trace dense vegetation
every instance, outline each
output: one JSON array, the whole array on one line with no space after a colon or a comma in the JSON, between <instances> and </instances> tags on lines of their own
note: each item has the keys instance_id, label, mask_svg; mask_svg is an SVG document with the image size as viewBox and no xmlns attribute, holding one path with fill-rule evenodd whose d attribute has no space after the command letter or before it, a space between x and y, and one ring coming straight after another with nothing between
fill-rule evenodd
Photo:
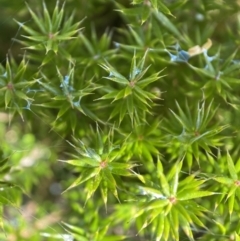
<instances>
[{"instance_id":1,"label":"dense vegetation","mask_svg":"<svg viewBox=\"0 0 240 241\"><path fill-rule=\"evenodd\" d=\"M0 240L19 241L58 240L101 241L133 240L144 241L154 240L175 241L194 240L213 241L240 240L240 157L239 153L240 133L240 57L238 51L240 32L240 2L236 0L229 1L211 0L132 0L90 0L46 1L46 3L37 0L17 1L0 0L0 149L0 227Z\"/></svg>"}]
</instances>

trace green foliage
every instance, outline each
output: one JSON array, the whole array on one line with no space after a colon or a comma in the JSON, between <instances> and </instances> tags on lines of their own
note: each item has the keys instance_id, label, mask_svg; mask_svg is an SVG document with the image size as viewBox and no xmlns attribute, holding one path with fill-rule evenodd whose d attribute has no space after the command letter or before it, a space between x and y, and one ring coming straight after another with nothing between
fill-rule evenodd
<instances>
[{"instance_id":1,"label":"green foliage","mask_svg":"<svg viewBox=\"0 0 240 241\"><path fill-rule=\"evenodd\" d=\"M174 158L178 156L186 155L189 157L188 162L190 168L193 163L192 157L193 159L194 157L199 164L199 160L200 150L212 155L211 147L216 148L222 145L222 139L225 138L217 135L224 130L228 126L221 126L215 121L213 126L209 126L217 110L217 108L214 109L212 105L213 104L212 100L207 108L205 106L205 101L201 101L203 102L198 102L197 106L194 111L190 111L188 102L185 103L186 110L184 112L177 102L176 103L179 114L177 114L172 110L170 109L173 115L174 119L172 121L169 117L166 124L163 128L169 133L171 133L169 137L168 137L174 145L170 145L170 152L175 147L175 153Z\"/></svg>"},{"instance_id":2,"label":"green foliage","mask_svg":"<svg viewBox=\"0 0 240 241\"><path fill-rule=\"evenodd\" d=\"M217 1L158 0L106 1L101 0L54 2L28 0L26 4L2 0L0 12L1 37L0 94L0 240L19 241L61 240L68 241L78 240L109 241L124 240L139 241L152 240L163 241L196 240L211 241L240 240L240 205L239 110L239 75L240 57L238 52L240 20L239 16L240 4L237 0L227 2Z\"/></svg>"},{"instance_id":3,"label":"green foliage","mask_svg":"<svg viewBox=\"0 0 240 241\"><path fill-rule=\"evenodd\" d=\"M63 21L64 4L59 11L59 3L58 1L55 7L52 16L50 16L49 12L45 3L43 1L43 13L39 16L27 5L30 14L35 23L38 28L38 31L28 27L21 22L17 22L19 26L23 28L28 35L22 35L29 41L23 41L22 44L26 46L26 49L30 49L38 51L45 50L47 55L50 50L57 54L59 50L59 44L63 41L71 40L76 33L80 30L78 27L80 24L80 22L73 24L73 14L67 20Z\"/></svg>"},{"instance_id":4,"label":"green foliage","mask_svg":"<svg viewBox=\"0 0 240 241\"><path fill-rule=\"evenodd\" d=\"M16 112L23 118L22 112L23 108L30 108L31 103L33 100L25 94L25 93L30 86L34 84L35 80L29 81L25 81L24 76L25 72L27 68L27 64L24 57L18 67L14 61L13 60L11 64L8 59L7 57L6 68L3 72L0 79L1 83L1 95L4 96L4 103L0 103L5 105L5 109L9 109L10 111L14 113ZM23 106L26 105L25 107Z\"/></svg>"},{"instance_id":5,"label":"green foliage","mask_svg":"<svg viewBox=\"0 0 240 241\"><path fill-rule=\"evenodd\" d=\"M150 224L155 234L156 240L169 240L169 238L173 240L179 240L179 227L181 227L190 240L193 240L192 226L198 225L206 229L207 229L203 222L200 220L204 218L203 212L207 211L205 208L197 204L195 200L202 197L213 195L215 193L208 191L203 191L199 190L201 186L206 180L196 180L195 175L191 175L180 181L179 176L183 162L176 163L169 172L166 177L163 172L163 167L160 161L158 161L157 168L157 181L153 183L149 183L148 186L144 186L140 188L145 199L141 205L139 211L134 216L134 218L144 216L143 220L145 220L142 225L140 231L145 228Z\"/></svg>"},{"instance_id":6,"label":"green foliage","mask_svg":"<svg viewBox=\"0 0 240 241\"><path fill-rule=\"evenodd\" d=\"M83 183L87 182L86 192L87 192L86 202L95 193L98 188L100 188L105 205L107 205L108 192L110 191L118 200L117 182L119 185L122 181L118 178L116 182L115 176L131 176L131 170L134 166L134 164L124 162L116 161L121 157L119 152L114 151L119 147L112 144L110 132L105 139L103 139L98 130L97 131L98 150L95 150L87 147L79 140L75 142L79 142L79 147L73 146L76 151L77 151L78 155L74 157L79 159L74 159L63 161L74 166L80 167L81 175L74 182L66 191Z\"/></svg>"},{"instance_id":7,"label":"green foliage","mask_svg":"<svg viewBox=\"0 0 240 241\"><path fill-rule=\"evenodd\" d=\"M156 98L159 98L152 93L148 92L144 90L148 85L158 80L160 72L153 74L147 78L143 78L149 67L144 68L145 58L146 60L147 50L142 59L136 64L136 57L135 53L131 63L130 71L128 79L122 75L113 67L108 63L101 65L105 70L109 72L109 77L104 77L107 79L117 83L123 87L119 91L112 88L108 88L108 93L100 98L104 100L113 99L111 104L117 101L110 115L109 120L119 114L119 123L121 123L124 117L128 114L131 120L132 126L136 123L137 124L144 122L145 116L146 113L150 114L151 113L149 109L151 107L150 103Z\"/></svg>"}]
</instances>

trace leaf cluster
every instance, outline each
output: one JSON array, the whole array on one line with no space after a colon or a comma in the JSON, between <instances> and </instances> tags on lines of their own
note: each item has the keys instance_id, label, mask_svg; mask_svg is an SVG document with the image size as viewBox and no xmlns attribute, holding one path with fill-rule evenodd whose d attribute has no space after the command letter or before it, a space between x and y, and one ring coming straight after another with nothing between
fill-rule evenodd
<instances>
[{"instance_id":1,"label":"leaf cluster","mask_svg":"<svg viewBox=\"0 0 240 241\"><path fill-rule=\"evenodd\" d=\"M98 241L137 240L177 241L182 240L240 240L239 203L240 198L239 117L239 33L240 21L238 15L240 8L238 0L224 5L221 1L164 1L160 0L106 1L99 0L81 1L72 0L65 3L58 1L54 3L30 1L22 6L2 0L6 12L11 12L11 7L21 10L22 15L15 18L14 22L19 28L7 57L0 63L0 224L3 231L0 235L1 240L7 237L11 240L94 240ZM20 44L20 59L14 51L15 44Z\"/></svg>"}]
</instances>

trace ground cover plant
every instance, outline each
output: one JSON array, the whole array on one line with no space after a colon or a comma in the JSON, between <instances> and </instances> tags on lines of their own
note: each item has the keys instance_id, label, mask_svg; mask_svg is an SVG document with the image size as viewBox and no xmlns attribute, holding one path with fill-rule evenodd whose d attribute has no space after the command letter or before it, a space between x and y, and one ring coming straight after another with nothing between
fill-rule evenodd
<instances>
[{"instance_id":1,"label":"ground cover plant","mask_svg":"<svg viewBox=\"0 0 240 241\"><path fill-rule=\"evenodd\" d=\"M19 241L59 240L100 241L134 240L143 241L177 241L192 240L213 241L240 240L240 157L239 152L240 134L240 82L239 78L240 58L238 51L240 26L240 2L236 0L229 1L207 0L192 1L184 0L96 0L43 1L29 0L27 2L0 0L0 61L0 229L0 240Z\"/></svg>"}]
</instances>

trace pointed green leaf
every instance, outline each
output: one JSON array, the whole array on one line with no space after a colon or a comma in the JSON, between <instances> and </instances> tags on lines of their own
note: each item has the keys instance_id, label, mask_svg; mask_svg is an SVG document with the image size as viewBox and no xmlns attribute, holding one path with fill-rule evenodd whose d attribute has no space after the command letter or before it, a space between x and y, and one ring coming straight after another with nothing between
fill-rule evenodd
<instances>
[{"instance_id":1,"label":"pointed green leaf","mask_svg":"<svg viewBox=\"0 0 240 241\"><path fill-rule=\"evenodd\" d=\"M235 199L236 198L235 195L231 195L228 199L228 205L229 213L230 217L232 213L233 212Z\"/></svg>"},{"instance_id":2,"label":"pointed green leaf","mask_svg":"<svg viewBox=\"0 0 240 241\"><path fill-rule=\"evenodd\" d=\"M165 218L164 215L159 215L157 228L156 233L156 241L160 241L163 235L164 226L164 222Z\"/></svg>"},{"instance_id":3,"label":"pointed green leaf","mask_svg":"<svg viewBox=\"0 0 240 241\"><path fill-rule=\"evenodd\" d=\"M63 10L62 12L63 8L64 4L63 3L60 13L59 10L59 1L56 1L56 3L52 16L52 26L54 30L54 31L58 30L60 24L62 20L63 12Z\"/></svg>"},{"instance_id":4,"label":"pointed green leaf","mask_svg":"<svg viewBox=\"0 0 240 241\"><path fill-rule=\"evenodd\" d=\"M181 170L182 165L182 161L179 163L178 163L175 173L172 185L172 194L175 195L177 194L178 184L179 178L179 174Z\"/></svg>"},{"instance_id":5,"label":"pointed green leaf","mask_svg":"<svg viewBox=\"0 0 240 241\"><path fill-rule=\"evenodd\" d=\"M147 204L145 208L144 207L144 211L155 210L162 210L161 213L162 216L163 214L163 208L169 204L169 201L166 199L154 199L154 200L148 203Z\"/></svg>"},{"instance_id":6,"label":"pointed green leaf","mask_svg":"<svg viewBox=\"0 0 240 241\"><path fill-rule=\"evenodd\" d=\"M148 77L137 82L137 85L142 89L149 85L150 84L157 81L160 78L164 77L166 75L162 76L159 76L159 74L163 71L160 71L160 72L152 74L152 75Z\"/></svg>"},{"instance_id":7,"label":"pointed green leaf","mask_svg":"<svg viewBox=\"0 0 240 241\"><path fill-rule=\"evenodd\" d=\"M169 195L170 197L170 188L167 180L165 176L161 170L162 168L162 164L159 164L162 162L158 161L157 169L157 173L159 178L162 189L163 190L159 190L161 191L165 194L164 195L168 197Z\"/></svg>"},{"instance_id":8,"label":"pointed green leaf","mask_svg":"<svg viewBox=\"0 0 240 241\"><path fill-rule=\"evenodd\" d=\"M113 66L111 66L108 62L105 64L101 64L100 66L108 72L109 72L110 76L108 77L104 77L118 83L123 84L128 84L129 82L124 76L117 72Z\"/></svg>"},{"instance_id":9,"label":"pointed green leaf","mask_svg":"<svg viewBox=\"0 0 240 241\"><path fill-rule=\"evenodd\" d=\"M17 90L14 92L16 95L17 96L21 99L28 100L34 100L32 99L31 99L26 95L22 92Z\"/></svg>"},{"instance_id":10,"label":"pointed green leaf","mask_svg":"<svg viewBox=\"0 0 240 241\"><path fill-rule=\"evenodd\" d=\"M170 224L168 218L165 217L164 222L164 224L163 237L165 241L169 241L170 228Z\"/></svg>"},{"instance_id":11,"label":"pointed green leaf","mask_svg":"<svg viewBox=\"0 0 240 241\"><path fill-rule=\"evenodd\" d=\"M93 194L97 189L102 179L102 176L100 175L96 175L89 183L89 185L87 185L87 195L85 203L86 204L89 199L90 199Z\"/></svg>"},{"instance_id":12,"label":"pointed green leaf","mask_svg":"<svg viewBox=\"0 0 240 241\"><path fill-rule=\"evenodd\" d=\"M206 227L202 221L204 221L203 216L201 221L197 216L193 214L192 216L191 214L191 216L193 223L207 230L209 229Z\"/></svg>"},{"instance_id":13,"label":"pointed green leaf","mask_svg":"<svg viewBox=\"0 0 240 241\"><path fill-rule=\"evenodd\" d=\"M108 192L108 184L106 180L104 178L101 183L101 187L99 188L101 188L101 192L102 196L105 206L105 207L107 211L107 206Z\"/></svg>"},{"instance_id":14,"label":"pointed green leaf","mask_svg":"<svg viewBox=\"0 0 240 241\"><path fill-rule=\"evenodd\" d=\"M95 52L93 47L91 43L88 39L89 38L85 37L81 32L79 35L80 38L83 42L86 48L93 57L95 54Z\"/></svg>"},{"instance_id":15,"label":"pointed green leaf","mask_svg":"<svg viewBox=\"0 0 240 241\"><path fill-rule=\"evenodd\" d=\"M88 158L79 158L81 159L71 160L60 160L58 161L64 162L71 165L75 166L86 167L88 165L92 166L93 167L97 167L99 166L99 162L98 162L95 160Z\"/></svg>"},{"instance_id":16,"label":"pointed green leaf","mask_svg":"<svg viewBox=\"0 0 240 241\"><path fill-rule=\"evenodd\" d=\"M61 107L56 118L56 120L63 116L67 111L68 109L69 111L70 105L69 107L69 103L63 103L65 104L61 105ZM66 98L67 97L63 98L66 99Z\"/></svg>"},{"instance_id":17,"label":"pointed green leaf","mask_svg":"<svg viewBox=\"0 0 240 241\"><path fill-rule=\"evenodd\" d=\"M107 183L110 190L110 191L114 193L116 189L116 182L114 178L109 169L104 169L102 175L104 176L102 176L103 178Z\"/></svg>"},{"instance_id":18,"label":"pointed green leaf","mask_svg":"<svg viewBox=\"0 0 240 241\"><path fill-rule=\"evenodd\" d=\"M131 81L134 80L135 76L137 75L139 70L136 68L136 53L134 50L134 56L133 56L131 65L130 70L129 80Z\"/></svg>"},{"instance_id":19,"label":"pointed green leaf","mask_svg":"<svg viewBox=\"0 0 240 241\"><path fill-rule=\"evenodd\" d=\"M191 193L188 191L184 191L186 192L181 192L181 193L177 195L177 199L182 201L184 200L188 200L192 199L199 198L212 195L216 194L214 192L206 191L192 191Z\"/></svg>"},{"instance_id":20,"label":"pointed green leaf","mask_svg":"<svg viewBox=\"0 0 240 241\"><path fill-rule=\"evenodd\" d=\"M120 90L117 94L116 96L115 94L115 97L113 101L112 102L112 103L117 100L122 99L124 96L125 98L125 89Z\"/></svg>"},{"instance_id":21,"label":"pointed green leaf","mask_svg":"<svg viewBox=\"0 0 240 241\"><path fill-rule=\"evenodd\" d=\"M181 212L182 217L189 223L192 223L192 219L190 213L186 209L181 203L177 203L176 205L176 209L177 209L180 214Z\"/></svg>"},{"instance_id":22,"label":"pointed green leaf","mask_svg":"<svg viewBox=\"0 0 240 241\"><path fill-rule=\"evenodd\" d=\"M116 98L116 96L118 93L118 91L113 91L105 95L98 99L96 100L103 99L113 99L115 96Z\"/></svg>"},{"instance_id":23,"label":"pointed green leaf","mask_svg":"<svg viewBox=\"0 0 240 241\"><path fill-rule=\"evenodd\" d=\"M129 114L131 119L133 120L134 112L134 106L133 97L131 96L129 96L126 101L127 101L127 106L128 114Z\"/></svg>"},{"instance_id":24,"label":"pointed green leaf","mask_svg":"<svg viewBox=\"0 0 240 241\"><path fill-rule=\"evenodd\" d=\"M212 221L218 226L218 227L223 235L227 234L226 233L227 228L221 223L215 220Z\"/></svg>"},{"instance_id":25,"label":"pointed green leaf","mask_svg":"<svg viewBox=\"0 0 240 241\"><path fill-rule=\"evenodd\" d=\"M47 29L48 33L52 33L52 22L47 8L45 2L43 2L43 14L46 26L46 31Z\"/></svg>"},{"instance_id":26,"label":"pointed green leaf","mask_svg":"<svg viewBox=\"0 0 240 241\"><path fill-rule=\"evenodd\" d=\"M154 14L158 21L167 29L172 33L180 40L182 39L182 35L175 26L163 13L159 12L154 12Z\"/></svg>"},{"instance_id":27,"label":"pointed green leaf","mask_svg":"<svg viewBox=\"0 0 240 241\"><path fill-rule=\"evenodd\" d=\"M228 169L231 176L233 180L238 180L238 176L236 170L232 159L228 151L227 153L227 157Z\"/></svg>"},{"instance_id":28,"label":"pointed green leaf","mask_svg":"<svg viewBox=\"0 0 240 241\"><path fill-rule=\"evenodd\" d=\"M168 8L167 8L165 4L162 3L162 0L154 0L158 2L158 10L159 10L164 13L170 15L174 17L174 15L172 15L172 14Z\"/></svg>"},{"instance_id":29,"label":"pointed green leaf","mask_svg":"<svg viewBox=\"0 0 240 241\"><path fill-rule=\"evenodd\" d=\"M47 33L46 32L45 26L43 24L40 20L42 19L42 18L36 15L28 5L27 3L26 3L28 10L30 13L34 21L37 25L43 34Z\"/></svg>"},{"instance_id":30,"label":"pointed green leaf","mask_svg":"<svg viewBox=\"0 0 240 241\"><path fill-rule=\"evenodd\" d=\"M5 108L7 109L10 102L11 102L12 98L12 91L11 90L7 90L5 93Z\"/></svg>"},{"instance_id":31,"label":"pointed green leaf","mask_svg":"<svg viewBox=\"0 0 240 241\"><path fill-rule=\"evenodd\" d=\"M226 177L214 177L213 179L220 183L224 184L229 185L233 184L233 179Z\"/></svg>"},{"instance_id":32,"label":"pointed green leaf","mask_svg":"<svg viewBox=\"0 0 240 241\"><path fill-rule=\"evenodd\" d=\"M125 89L124 96L123 97L125 98L130 95L132 94L132 88L129 86L128 85Z\"/></svg>"},{"instance_id":33,"label":"pointed green leaf","mask_svg":"<svg viewBox=\"0 0 240 241\"><path fill-rule=\"evenodd\" d=\"M232 185L230 189L227 194L227 198L225 199L227 199L232 196L234 196L236 191L238 187L236 185Z\"/></svg>"},{"instance_id":34,"label":"pointed green leaf","mask_svg":"<svg viewBox=\"0 0 240 241\"><path fill-rule=\"evenodd\" d=\"M169 220L170 218L171 227L174 234L174 237L176 241L179 241L179 222L178 211L174 208L173 208L170 213Z\"/></svg>"},{"instance_id":35,"label":"pointed green leaf","mask_svg":"<svg viewBox=\"0 0 240 241\"><path fill-rule=\"evenodd\" d=\"M126 169L114 168L116 169L112 169L111 172L113 174L120 176L132 176L133 174L127 170Z\"/></svg>"},{"instance_id":36,"label":"pointed green leaf","mask_svg":"<svg viewBox=\"0 0 240 241\"><path fill-rule=\"evenodd\" d=\"M97 230L96 235L95 234L94 240L99 241L106 239L108 228L109 230L109 224L106 225L102 228ZM117 241L119 239L115 240Z\"/></svg>"},{"instance_id":37,"label":"pointed green leaf","mask_svg":"<svg viewBox=\"0 0 240 241\"><path fill-rule=\"evenodd\" d=\"M89 169L85 169L81 174L80 177L77 178L63 193L77 186L90 179L99 174L100 170L100 168L87 168Z\"/></svg>"}]
</instances>

